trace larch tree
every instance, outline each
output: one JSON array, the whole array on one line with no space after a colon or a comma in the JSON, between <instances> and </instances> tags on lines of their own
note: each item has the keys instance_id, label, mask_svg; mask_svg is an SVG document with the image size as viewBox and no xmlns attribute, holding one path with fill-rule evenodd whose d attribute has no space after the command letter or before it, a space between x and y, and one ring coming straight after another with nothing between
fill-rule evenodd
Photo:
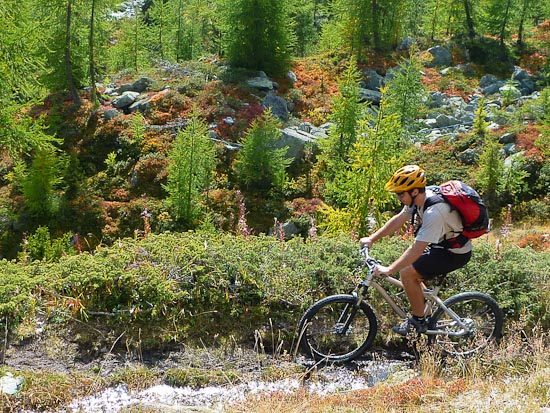
<instances>
[{"instance_id":1,"label":"larch tree","mask_svg":"<svg viewBox=\"0 0 550 413\"><path fill-rule=\"evenodd\" d=\"M282 74L289 68L293 43L293 37L292 26L288 16L289 6L288 0L222 0L222 5L224 49L229 62L234 66L255 70L262 70L272 75Z\"/></svg>"},{"instance_id":2,"label":"larch tree","mask_svg":"<svg viewBox=\"0 0 550 413\"><path fill-rule=\"evenodd\" d=\"M0 1L0 27L2 27L2 40L0 44L0 151L6 153L12 160L23 154L27 154L36 149L50 149L57 139L45 133L41 122L32 118L28 115L28 108L35 100L43 96L44 91L39 82L39 77L45 66L44 60L40 53L46 46L41 37L36 35L36 30L29 30L35 24L34 5L31 1L11 0Z\"/></svg>"},{"instance_id":3,"label":"larch tree","mask_svg":"<svg viewBox=\"0 0 550 413\"><path fill-rule=\"evenodd\" d=\"M205 192L212 182L215 165L215 150L213 142L209 139L208 128L206 124L197 113L193 113L184 130L179 131L169 155L169 165L167 183L164 187L168 193L166 202L177 223L189 229L194 227L201 214L200 204Z\"/></svg>"}]
</instances>

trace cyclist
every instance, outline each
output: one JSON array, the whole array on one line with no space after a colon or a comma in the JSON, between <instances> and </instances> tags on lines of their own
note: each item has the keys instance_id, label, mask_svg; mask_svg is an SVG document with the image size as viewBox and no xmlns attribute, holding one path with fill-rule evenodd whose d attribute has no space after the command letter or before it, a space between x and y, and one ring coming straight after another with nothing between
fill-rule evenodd
<instances>
[{"instance_id":1,"label":"cyclist","mask_svg":"<svg viewBox=\"0 0 550 413\"><path fill-rule=\"evenodd\" d=\"M375 273L381 275L388 275L398 272L411 306L412 317L404 321L401 325L391 328L395 332L404 336L414 331L423 332L427 331L427 323L424 317L424 309L425 303L421 283L442 274L448 273L463 266L470 260L472 245L470 239L463 245L456 248L449 248L444 241L460 234L462 230L462 222L459 213L451 208L447 202L435 203L424 209L425 201L435 194L426 185L426 172L420 167L416 165L407 165L397 170L386 184L386 190L393 192L404 206L402 210L371 235L360 239L361 246L371 247L377 240L385 236L392 235L401 229L409 220L416 221L418 229L415 233L415 241L401 256L388 266L379 266L375 269Z\"/></svg>"}]
</instances>

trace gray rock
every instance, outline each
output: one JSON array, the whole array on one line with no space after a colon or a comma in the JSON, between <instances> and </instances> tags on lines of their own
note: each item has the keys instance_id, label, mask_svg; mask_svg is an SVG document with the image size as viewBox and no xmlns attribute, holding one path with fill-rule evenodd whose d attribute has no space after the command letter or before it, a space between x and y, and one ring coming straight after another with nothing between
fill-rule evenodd
<instances>
[{"instance_id":1,"label":"gray rock","mask_svg":"<svg viewBox=\"0 0 550 413\"><path fill-rule=\"evenodd\" d=\"M518 88L510 84L504 84L499 88L499 92L501 96L501 98L505 98L509 101L514 101L520 98L521 97L521 93Z\"/></svg>"},{"instance_id":2,"label":"gray rock","mask_svg":"<svg viewBox=\"0 0 550 413\"><path fill-rule=\"evenodd\" d=\"M515 143L516 139L516 134L514 133L504 133L499 139L499 143L504 144Z\"/></svg>"},{"instance_id":3,"label":"gray rock","mask_svg":"<svg viewBox=\"0 0 550 413\"><path fill-rule=\"evenodd\" d=\"M297 77L295 73L291 71L288 71L287 73L287 77L290 81L293 84L297 82Z\"/></svg>"},{"instance_id":4,"label":"gray rock","mask_svg":"<svg viewBox=\"0 0 550 413\"><path fill-rule=\"evenodd\" d=\"M531 79L523 79L519 81L519 88L521 92L522 95L527 96L525 95L530 95L534 92L536 87L535 82Z\"/></svg>"},{"instance_id":5,"label":"gray rock","mask_svg":"<svg viewBox=\"0 0 550 413\"><path fill-rule=\"evenodd\" d=\"M289 239L293 237L294 235L298 235L300 232L297 226L292 222L285 222L282 226L283 232L284 230L284 235L285 239Z\"/></svg>"},{"instance_id":6,"label":"gray rock","mask_svg":"<svg viewBox=\"0 0 550 413\"><path fill-rule=\"evenodd\" d=\"M272 92L269 92L262 101L262 105L266 108L270 108L274 116L284 121L288 121L289 117L289 114L286 100Z\"/></svg>"},{"instance_id":7,"label":"gray rock","mask_svg":"<svg viewBox=\"0 0 550 413\"><path fill-rule=\"evenodd\" d=\"M138 92L128 91L126 91L120 96L114 99L112 103L114 107L120 109L129 107L138 98L139 94Z\"/></svg>"},{"instance_id":8,"label":"gray rock","mask_svg":"<svg viewBox=\"0 0 550 413\"><path fill-rule=\"evenodd\" d=\"M359 88L359 98L361 102L371 102L375 104L379 104L381 101L382 94L380 92L373 90L361 88Z\"/></svg>"},{"instance_id":9,"label":"gray rock","mask_svg":"<svg viewBox=\"0 0 550 413\"><path fill-rule=\"evenodd\" d=\"M438 126L436 119L429 118L424 120L423 119L423 124L427 127L433 129L433 128L437 128Z\"/></svg>"},{"instance_id":10,"label":"gray rock","mask_svg":"<svg viewBox=\"0 0 550 413\"><path fill-rule=\"evenodd\" d=\"M521 152L515 152L511 154L504 160L504 164L506 167L510 167L512 166L514 162L520 161L522 157L523 157L525 153L524 151L519 151Z\"/></svg>"},{"instance_id":11,"label":"gray rock","mask_svg":"<svg viewBox=\"0 0 550 413\"><path fill-rule=\"evenodd\" d=\"M302 131L295 127L283 128L280 139L276 142L276 147L280 148L287 147L286 157L291 159L295 162L299 162L303 157L306 144L312 144L317 148L317 140L315 136L309 133Z\"/></svg>"},{"instance_id":12,"label":"gray rock","mask_svg":"<svg viewBox=\"0 0 550 413\"><path fill-rule=\"evenodd\" d=\"M401 41L397 47L397 50L410 50L410 48L414 45L415 41L416 40L412 37L408 36L401 40Z\"/></svg>"},{"instance_id":13,"label":"gray rock","mask_svg":"<svg viewBox=\"0 0 550 413\"><path fill-rule=\"evenodd\" d=\"M113 119L119 116L120 114L120 112L118 110L114 109L108 109L103 112L103 118L108 121Z\"/></svg>"},{"instance_id":14,"label":"gray rock","mask_svg":"<svg viewBox=\"0 0 550 413\"><path fill-rule=\"evenodd\" d=\"M4 376L0 378L0 393L8 394L9 395L13 395L17 394L20 390L24 382L24 378L20 376L14 377L11 372L7 372Z\"/></svg>"},{"instance_id":15,"label":"gray rock","mask_svg":"<svg viewBox=\"0 0 550 413\"><path fill-rule=\"evenodd\" d=\"M324 130L328 132L329 129L334 126L334 123L332 122L327 122L319 126L319 128Z\"/></svg>"},{"instance_id":16,"label":"gray rock","mask_svg":"<svg viewBox=\"0 0 550 413\"><path fill-rule=\"evenodd\" d=\"M500 80L496 82L489 85L482 89L482 93L486 96L494 94L499 92L499 90L506 82Z\"/></svg>"},{"instance_id":17,"label":"gray rock","mask_svg":"<svg viewBox=\"0 0 550 413\"><path fill-rule=\"evenodd\" d=\"M469 148L458 154L458 159L462 162L467 165L471 165L474 164L479 156L479 150Z\"/></svg>"},{"instance_id":18,"label":"gray rock","mask_svg":"<svg viewBox=\"0 0 550 413\"><path fill-rule=\"evenodd\" d=\"M151 103L150 99L145 99L143 100L139 100L135 102L129 106L128 111L131 113L138 111L142 113L144 113L148 111L151 107Z\"/></svg>"},{"instance_id":19,"label":"gray rock","mask_svg":"<svg viewBox=\"0 0 550 413\"><path fill-rule=\"evenodd\" d=\"M515 143L508 143L503 146L503 147L505 155L508 156L512 155L516 153L516 147Z\"/></svg>"},{"instance_id":20,"label":"gray rock","mask_svg":"<svg viewBox=\"0 0 550 413\"><path fill-rule=\"evenodd\" d=\"M121 86L115 90L118 94L122 94L127 91L136 92L142 93L150 88L153 82L150 78L143 77L133 82L121 85Z\"/></svg>"},{"instance_id":21,"label":"gray rock","mask_svg":"<svg viewBox=\"0 0 550 413\"><path fill-rule=\"evenodd\" d=\"M439 67L443 66L443 67L451 65L451 55L449 51L445 47L441 46L436 46L427 50L433 57L432 61L427 64L428 67Z\"/></svg>"},{"instance_id":22,"label":"gray rock","mask_svg":"<svg viewBox=\"0 0 550 413\"><path fill-rule=\"evenodd\" d=\"M313 128L315 128L315 127L312 123L308 122L303 122L298 125L298 130L308 133L310 133Z\"/></svg>"},{"instance_id":23,"label":"gray rock","mask_svg":"<svg viewBox=\"0 0 550 413\"><path fill-rule=\"evenodd\" d=\"M305 132L310 134L316 138L325 138L329 135L327 135L327 130L321 127L317 127L312 124L308 122L304 122L299 125L298 126L298 130L301 131Z\"/></svg>"},{"instance_id":24,"label":"gray rock","mask_svg":"<svg viewBox=\"0 0 550 413\"><path fill-rule=\"evenodd\" d=\"M480 80L479 81L479 87L483 89L493 84L498 82L499 80L497 77L491 74L487 74L483 76L482 76Z\"/></svg>"},{"instance_id":25,"label":"gray rock","mask_svg":"<svg viewBox=\"0 0 550 413\"><path fill-rule=\"evenodd\" d=\"M429 108L437 108L442 107L442 106L447 104L448 100L448 96L444 93L437 91L433 91L435 92L430 92L428 100L429 104L428 103Z\"/></svg>"},{"instance_id":26,"label":"gray rock","mask_svg":"<svg viewBox=\"0 0 550 413\"><path fill-rule=\"evenodd\" d=\"M381 86L383 86L384 82L384 77L378 74L376 71L372 70L366 70L362 72L366 79L366 81L362 82L364 84L363 88L372 90L377 91L379 91Z\"/></svg>"},{"instance_id":27,"label":"gray rock","mask_svg":"<svg viewBox=\"0 0 550 413\"><path fill-rule=\"evenodd\" d=\"M248 86L254 88L264 91L270 91L274 89L275 89L276 82L271 81L263 71L260 71L258 76L250 79L247 82Z\"/></svg>"},{"instance_id":28,"label":"gray rock","mask_svg":"<svg viewBox=\"0 0 550 413\"><path fill-rule=\"evenodd\" d=\"M521 68L522 67L514 66L514 71L512 75L512 79L517 81L520 82L523 80L530 80L531 76L526 70Z\"/></svg>"},{"instance_id":29,"label":"gray rock","mask_svg":"<svg viewBox=\"0 0 550 413\"><path fill-rule=\"evenodd\" d=\"M435 120L436 120L437 127L445 127L453 125L460 123L456 118L443 114L439 114L436 118Z\"/></svg>"}]
</instances>

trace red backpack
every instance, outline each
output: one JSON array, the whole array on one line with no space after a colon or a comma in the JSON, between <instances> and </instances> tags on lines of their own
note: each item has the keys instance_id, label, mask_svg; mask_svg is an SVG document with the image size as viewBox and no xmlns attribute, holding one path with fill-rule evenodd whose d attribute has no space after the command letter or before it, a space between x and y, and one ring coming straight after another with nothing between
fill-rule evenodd
<instances>
[{"instance_id":1,"label":"red backpack","mask_svg":"<svg viewBox=\"0 0 550 413\"><path fill-rule=\"evenodd\" d=\"M445 240L442 244L447 248L457 248L462 246L470 239L479 237L489 232L489 218L487 209L480 195L472 188L463 182L457 180L453 180L444 183L439 186L430 186L426 188L431 189L436 194L426 199L424 206L425 209L432 205L443 202L449 203L452 209L457 210L461 217L463 226L463 231L459 236Z\"/></svg>"}]
</instances>

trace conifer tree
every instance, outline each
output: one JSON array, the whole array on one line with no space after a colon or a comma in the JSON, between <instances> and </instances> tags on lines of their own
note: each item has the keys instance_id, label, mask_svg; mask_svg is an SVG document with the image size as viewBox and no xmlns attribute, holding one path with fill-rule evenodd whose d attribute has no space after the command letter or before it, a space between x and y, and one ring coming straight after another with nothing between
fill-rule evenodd
<instances>
[{"instance_id":1,"label":"conifer tree","mask_svg":"<svg viewBox=\"0 0 550 413\"><path fill-rule=\"evenodd\" d=\"M115 28L113 36L114 45L108 49L108 62L109 70L116 71L127 69L136 72L147 65L147 37L143 35L147 29L141 9L135 5L130 8L125 15L115 22Z\"/></svg>"},{"instance_id":2,"label":"conifer tree","mask_svg":"<svg viewBox=\"0 0 550 413\"><path fill-rule=\"evenodd\" d=\"M187 228L194 228L202 212L200 206L204 191L208 189L212 181L215 164L215 151L214 144L209 138L207 125L200 118L195 111L184 130L179 132L169 155L169 166L167 183L164 187L168 193L166 202L177 223Z\"/></svg>"},{"instance_id":3,"label":"conifer tree","mask_svg":"<svg viewBox=\"0 0 550 413\"><path fill-rule=\"evenodd\" d=\"M59 209L61 197L61 188L64 166L64 161L52 150L43 150L36 153L30 167L21 175L21 187L26 209L25 213L36 226L43 223L49 223Z\"/></svg>"},{"instance_id":4,"label":"conifer tree","mask_svg":"<svg viewBox=\"0 0 550 413\"><path fill-rule=\"evenodd\" d=\"M340 184L340 180L348 173L350 152L357 139L357 130L360 119L364 116L363 111L367 109L359 101L359 85L360 77L355 59L353 57L339 80L339 94L332 100L333 112L331 119L334 125L329 130L328 139L321 141L320 146L319 164L322 165L320 172L326 181L324 196L338 204L345 196L344 191Z\"/></svg>"},{"instance_id":5,"label":"conifer tree","mask_svg":"<svg viewBox=\"0 0 550 413\"><path fill-rule=\"evenodd\" d=\"M286 169L291 161L285 158L287 148L276 148L276 143L281 135L280 126L278 121L268 109L261 117L255 119L246 134L242 143L243 147L238 154L235 166L235 172L242 187L248 191L256 192L262 194L268 194L273 191L281 191L286 181L287 177Z\"/></svg>"},{"instance_id":6,"label":"conifer tree","mask_svg":"<svg viewBox=\"0 0 550 413\"><path fill-rule=\"evenodd\" d=\"M25 115L29 111L25 109L38 98L43 96L44 91L40 86L38 79L45 66L44 60L40 53L46 46L41 38L35 35L34 30L28 30L33 26L35 9L32 3L13 0L0 1L0 25L2 32L2 38L0 44L0 151L6 153L12 158L16 158L22 154L26 154L36 149L48 149L57 141L54 137L45 133L41 120L33 119Z\"/></svg>"},{"instance_id":7,"label":"conifer tree","mask_svg":"<svg viewBox=\"0 0 550 413\"><path fill-rule=\"evenodd\" d=\"M224 47L226 55L232 65L255 70L261 70L273 75L281 74L289 68L293 38L292 27L289 20L289 0L222 0L223 8L222 14L223 18Z\"/></svg>"},{"instance_id":8,"label":"conifer tree","mask_svg":"<svg viewBox=\"0 0 550 413\"><path fill-rule=\"evenodd\" d=\"M349 154L349 167L335 178L331 185L340 189L340 206L329 205L322 211L323 215L320 227L330 234L357 232L362 233L372 232L373 226L379 225L382 220L382 212L392 205L394 200L391 194L384 189L384 185L395 170L401 163L400 155L405 151L401 139L403 133L399 117L395 114L386 112L387 98L383 93L380 109L376 114L366 111L358 122L357 133L357 140Z\"/></svg>"},{"instance_id":9,"label":"conifer tree","mask_svg":"<svg viewBox=\"0 0 550 413\"><path fill-rule=\"evenodd\" d=\"M496 137L490 135L487 123L485 120L486 113L483 99L478 104L474 121L473 132L483 144L482 152L479 158L479 164L480 168L477 174L477 184L482 193L488 208L495 208L498 202L497 197L504 169L504 161L501 155L502 145L498 142Z\"/></svg>"},{"instance_id":10,"label":"conifer tree","mask_svg":"<svg viewBox=\"0 0 550 413\"><path fill-rule=\"evenodd\" d=\"M426 95L425 87L422 82L421 65L419 61L414 55L414 50L410 58L406 59L392 72L392 76L384 87L385 103L385 110L387 115L394 114L400 118L401 129L405 130L409 135L414 132L417 127L415 120L423 105Z\"/></svg>"}]
</instances>

